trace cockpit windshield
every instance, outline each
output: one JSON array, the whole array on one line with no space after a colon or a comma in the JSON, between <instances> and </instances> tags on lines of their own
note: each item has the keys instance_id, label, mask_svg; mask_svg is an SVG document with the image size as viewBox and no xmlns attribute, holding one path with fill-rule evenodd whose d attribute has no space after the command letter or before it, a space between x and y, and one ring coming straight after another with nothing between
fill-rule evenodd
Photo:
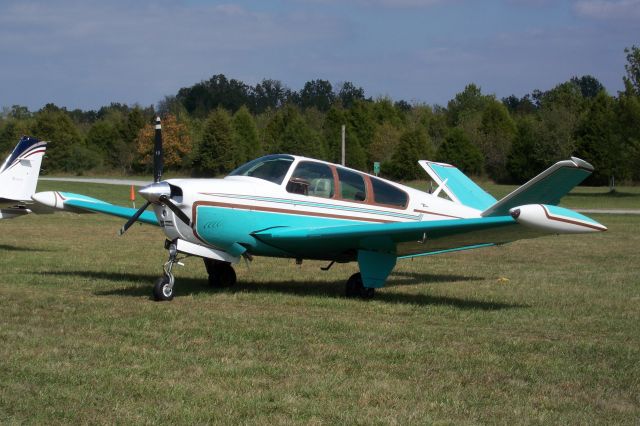
<instances>
[{"instance_id":1,"label":"cockpit windshield","mask_svg":"<svg viewBox=\"0 0 640 426\"><path fill-rule=\"evenodd\" d=\"M263 179L278 184L282 184L283 180L294 160L293 157L286 155L267 155L244 164L231 172L228 176L246 176Z\"/></svg>"}]
</instances>

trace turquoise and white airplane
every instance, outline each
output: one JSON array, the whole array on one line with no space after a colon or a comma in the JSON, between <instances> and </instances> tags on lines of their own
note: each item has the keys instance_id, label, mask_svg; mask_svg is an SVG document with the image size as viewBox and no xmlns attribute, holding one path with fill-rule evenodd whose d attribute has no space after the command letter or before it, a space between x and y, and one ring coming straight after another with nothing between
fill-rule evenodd
<instances>
[{"instance_id":1,"label":"turquoise and white airplane","mask_svg":"<svg viewBox=\"0 0 640 426\"><path fill-rule=\"evenodd\" d=\"M33 204L32 197L36 188L42 160L48 143L29 137L23 136L13 150L7 157L0 167L0 219L14 218L30 213Z\"/></svg>"},{"instance_id":2,"label":"turquoise and white airplane","mask_svg":"<svg viewBox=\"0 0 640 426\"><path fill-rule=\"evenodd\" d=\"M138 191L148 201L138 210L117 206L85 196L62 192L45 192L34 195L33 199L48 206L69 210L100 212L129 219L120 231L121 235L136 221L160 226L167 238L165 246L170 254L162 276L155 284L153 292L155 300L171 300L174 295L173 267L178 261L178 253L203 257L211 286L227 286L235 284L236 276L232 266L243 257L250 260L256 256L325 260L331 262L326 269L336 262L357 262L360 272L351 276L346 284L346 296L372 298L376 288L382 287L399 259L486 247L549 234L598 232L607 230L605 226L579 213L557 206L560 199L594 170L586 161L575 158L557 163L499 201L484 191L452 165L426 161L418 162L439 187L431 194L338 165L294 155L268 155L242 165L223 179L177 179L161 180L162 168L161 125L157 118L154 160L154 182ZM151 205L153 212L145 211Z\"/></svg>"}]
</instances>

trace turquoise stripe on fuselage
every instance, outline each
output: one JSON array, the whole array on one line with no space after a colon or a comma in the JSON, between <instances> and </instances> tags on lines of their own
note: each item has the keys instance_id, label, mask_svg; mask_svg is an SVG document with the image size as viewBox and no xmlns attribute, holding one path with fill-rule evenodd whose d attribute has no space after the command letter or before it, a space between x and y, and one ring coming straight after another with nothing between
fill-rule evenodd
<instances>
[{"instance_id":1,"label":"turquoise stripe on fuselage","mask_svg":"<svg viewBox=\"0 0 640 426\"><path fill-rule=\"evenodd\" d=\"M318 217L301 214L288 214L249 210L235 209L213 206L201 205L196 208L196 230L199 236L207 242L215 246L224 247L236 242L251 247L252 254L267 256L288 256L288 253L263 243L249 234L257 231L272 228L284 227L291 228L305 228L310 230L317 227L322 227L372 223L364 221Z\"/></svg>"}]
</instances>

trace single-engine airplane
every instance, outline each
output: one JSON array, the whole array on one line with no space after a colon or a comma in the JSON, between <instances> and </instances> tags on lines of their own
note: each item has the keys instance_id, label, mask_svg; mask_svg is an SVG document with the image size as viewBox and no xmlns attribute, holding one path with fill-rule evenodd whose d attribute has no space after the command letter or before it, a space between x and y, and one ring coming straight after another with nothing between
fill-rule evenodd
<instances>
[{"instance_id":1,"label":"single-engine airplane","mask_svg":"<svg viewBox=\"0 0 640 426\"><path fill-rule=\"evenodd\" d=\"M31 213L30 207L34 204L31 197L34 195L40 170L42 159L46 150L47 142L40 141L34 138L23 136L13 150L5 160L0 167L0 219L7 219Z\"/></svg>"},{"instance_id":2,"label":"single-engine airplane","mask_svg":"<svg viewBox=\"0 0 640 426\"><path fill-rule=\"evenodd\" d=\"M422 160L418 162L438 185L434 193L428 193L335 164L294 155L267 155L244 164L222 179L161 179L163 164L161 124L157 118L154 153L154 182L138 191L147 201L139 210L117 206L90 197L64 192L46 192L34 194L33 199L48 206L69 210L101 212L129 219L120 230L121 235L136 221L160 226L165 234L169 258L153 290L155 301L171 300L174 295L173 267L178 261L178 254L203 257L211 286L231 286L237 281L233 266L243 257L249 260L256 256L325 260L331 262L326 269L336 262L357 262L360 272L352 275L346 283L346 296L368 299L374 296L375 289L382 287L399 259L485 247L548 234L597 232L606 230L605 226L579 213L557 206L560 199L594 170L590 164L577 158L558 162L499 201L484 191L459 170L451 165ZM151 205L153 212L145 211Z\"/></svg>"}]
</instances>

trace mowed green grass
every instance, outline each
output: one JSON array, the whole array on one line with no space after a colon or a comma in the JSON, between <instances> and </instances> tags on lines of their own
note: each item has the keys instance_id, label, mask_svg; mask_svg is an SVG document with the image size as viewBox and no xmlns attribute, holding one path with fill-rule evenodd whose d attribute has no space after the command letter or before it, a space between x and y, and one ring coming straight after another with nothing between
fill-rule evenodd
<instances>
[{"instance_id":1,"label":"mowed green grass","mask_svg":"<svg viewBox=\"0 0 640 426\"><path fill-rule=\"evenodd\" d=\"M319 271L323 263L258 258L249 266L237 264L238 286L230 290L209 289L201 259L189 258L177 270L176 299L166 304L151 301L151 287L167 257L159 228L135 225L123 238L115 236L123 221L105 216L61 213L0 221L0 423L228 423L397 424L452 423L603 423L638 424L640 417L640 216L593 215L610 229L598 235L555 236L517 242L507 246L400 261L385 288L377 292L375 300L367 302L342 298L344 281L357 269L354 264L336 265L328 272ZM46 183L54 187L126 203L128 187Z\"/></svg>"}]
</instances>

